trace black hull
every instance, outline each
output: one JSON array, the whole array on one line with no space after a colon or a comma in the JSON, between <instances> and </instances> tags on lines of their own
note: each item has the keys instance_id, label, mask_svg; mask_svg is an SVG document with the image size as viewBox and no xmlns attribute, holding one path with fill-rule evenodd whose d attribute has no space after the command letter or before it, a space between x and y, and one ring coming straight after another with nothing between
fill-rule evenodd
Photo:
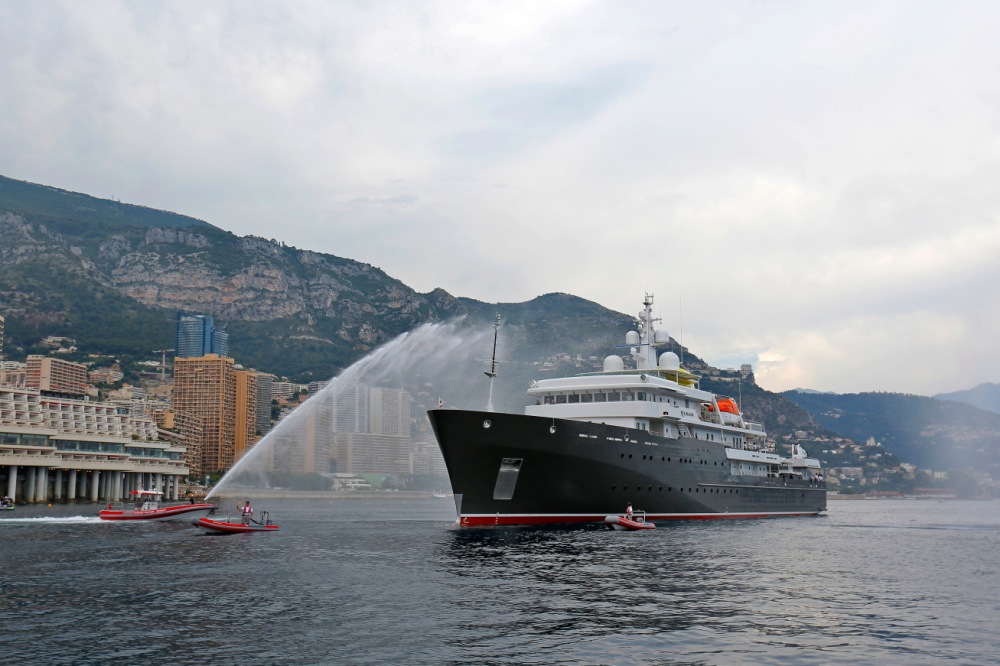
<instances>
[{"instance_id":1,"label":"black hull","mask_svg":"<svg viewBox=\"0 0 1000 666\"><path fill-rule=\"evenodd\" d=\"M722 443L686 438L672 439L654 436L646 432L599 424L511 414L439 409L428 413L448 469L461 525L482 525L602 522L608 514L622 513L628 503L646 512L647 520L741 518L819 514L827 508L825 482L733 475Z\"/></svg>"}]
</instances>

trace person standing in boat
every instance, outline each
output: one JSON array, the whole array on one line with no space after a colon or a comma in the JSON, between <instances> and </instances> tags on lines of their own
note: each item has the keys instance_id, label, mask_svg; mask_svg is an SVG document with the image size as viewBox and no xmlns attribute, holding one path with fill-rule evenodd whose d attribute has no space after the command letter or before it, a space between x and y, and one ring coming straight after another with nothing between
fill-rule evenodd
<instances>
[{"instance_id":1,"label":"person standing in boat","mask_svg":"<svg viewBox=\"0 0 1000 666\"><path fill-rule=\"evenodd\" d=\"M627 503L625 519L632 520L633 516L633 509L630 501Z\"/></svg>"},{"instance_id":2,"label":"person standing in boat","mask_svg":"<svg viewBox=\"0 0 1000 666\"><path fill-rule=\"evenodd\" d=\"M253 510L249 500L247 500L243 506L238 508L242 513L242 523L248 525L252 521L253 515Z\"/></svg>"}]
</instances>

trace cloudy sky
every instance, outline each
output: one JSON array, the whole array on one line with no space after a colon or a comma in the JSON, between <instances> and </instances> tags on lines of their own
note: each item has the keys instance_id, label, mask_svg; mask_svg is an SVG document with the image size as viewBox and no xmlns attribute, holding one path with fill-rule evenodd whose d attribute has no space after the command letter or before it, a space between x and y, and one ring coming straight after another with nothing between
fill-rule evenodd
<instances>
[{"instance_id":1,"label":"cloudy sky","mask_svg":"<svg viewBox=\"0 0 1000 666\"><path fill-rule=\"evenodd\" d=\"M491 302L521 302L547 292L569 292L629 314L639 311L644 291L653 293L665 327L696 353L721 368L753 362L759 383L772 391L800 387L846 392L876 390L931 394L1000 381L1000 2L641 2L413 2L150 2L0 0L0 175L192 215L240 235L252 234L376 265L421 292L436 289Z\"/></svg>"}]
</instances>

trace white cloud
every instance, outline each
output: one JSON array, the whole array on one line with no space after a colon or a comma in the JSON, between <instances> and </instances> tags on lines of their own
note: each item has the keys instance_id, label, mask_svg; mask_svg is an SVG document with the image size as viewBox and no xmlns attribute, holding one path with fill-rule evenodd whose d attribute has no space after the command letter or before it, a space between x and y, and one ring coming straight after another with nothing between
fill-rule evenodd
<instances>
[{"instance_id":1,"label":"white cloud","mask_svg":"<svg viewBox=\"0 0 1000 666\"><path fill-rule=\"evenodd\" d=\"M1000 379L1000 364L990 349L1000 320L995 259L1000 241L1000 114L1000 56L993 33L1000 11L995 3L706 3L615 2L137 3L102 1L0 4L0 174L195 215L236 233L279 238L291 244L373 263L422 292L438 287L482 300L515 301L564 290L631 314L645 291L652 291L672 333L687 328L686 345L717 365L758 364L758 381L772 389L944 391ZM935 345L936 367L921 361Z\"/></svg>"}]
</instances>

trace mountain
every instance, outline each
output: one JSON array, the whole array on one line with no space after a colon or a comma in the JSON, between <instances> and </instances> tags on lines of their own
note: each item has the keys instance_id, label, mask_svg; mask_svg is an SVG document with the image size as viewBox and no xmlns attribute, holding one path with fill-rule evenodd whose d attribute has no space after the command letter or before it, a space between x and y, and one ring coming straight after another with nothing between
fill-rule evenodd
<instances>
[{"instance_id":1,"label":"mountain","mask_svg":"<svg viewBox=\"0 0 1000 666\"><path fill-rule=\"evenodd\" d=\"M937 399L968 404L978 408L1000 414L1000 384L990 383L983 383L971 389L948 393L937 394L932 397Z\"/></svg>"},{"instance_id":2,"label":"mountain","mask_svg":"<svg viewBox=\"0 0 1000 666\"><path fill-rule=\"evenodd\" d=\"M80 353L97 352L128 358L149 358L153 349L172 348L176 313L187 311L214 315L217 323L228 325L233 355L246 365L306 380L328 378L370 349L421 323L466 313L466 306L442 290L422 295L371 265L287 246L278 241L249 236L242 238L194 218L111 201L0 177L0 309L7 318L7 356L31 353L46 334L75 338Z\"/></svg>"},{"instance_id":3,"label":"mountain","mask_svg":"<svg viewBox=\"0 0 1000 666\"><path fill-rule=\"evenodd\" d=\"M835 431L858 442L873 438L901 459L927 469L940 470L973 469L991 472L995 479L1000 469L1000 415L968 405L920 396L890 393L828 394L788 392L783 395L812 414L822 427Z\"/></svg>"},{"instance_id":4,"label":"mountain","mask_svg":"<svg viewBox=\"0 0 1000 666\"><path fill-rule=\"evenodd\" d=\"M92 231L111 230L133 227L146 228L162 227L215 229L212 225L198 219L170 212L103 199L48 186L35 184L0 176L0 211L28 214L40 222L46 223L55 231L65 230L72 235L79 235L75 229L66 229L67 224L75 226L82 225Z\"/></svg>"},{"instance_id":5,"label":"mountain","mask_svg":"<svg viewBox=\"0 0 1000 666\"><path fill-rule=\"evenodd\" d=\"M498 313L503 320L504 382L525 402L527 381L570 372L594 371L634 325L634 318L569 294L545 294L527 302L490 304L468 298L457 298L440 289L422 295L376 267L353 260L289 246L279 240L235 235L196 218L0 177L0 311L6 318L6 358L23 359L28 353L48 353L45 336L63 336L75 339L76 351L66 356L72 360L117 359L127 368L142 360L159 360L160 350L173 348L176 316L181 311L211 315L229 331L230 353L241 364L301 382L329 379L379 345L423 324L463 316L469 326L488 330ZM842 441L841 433L863 442L870 434L893 444L912 439L902 423L898 438L880 414L869 415L880 427L844 429L850 419L828 419L825 407L803 403L801 395L776 395L733 372L718 370L672 340L687 367L703 377L703 388L738 398L747 417L763 422L782 448L797 440L822 460L842 465L892 465L894 458L873 459ZM903 447L898 453L930 460L934 445ZM930 422L927 431L941 431L938 422ZM815 393L814 400L842 397ZM990 448L990 439L982 433L983 446Z\"/></svg>"}]
</instances>

